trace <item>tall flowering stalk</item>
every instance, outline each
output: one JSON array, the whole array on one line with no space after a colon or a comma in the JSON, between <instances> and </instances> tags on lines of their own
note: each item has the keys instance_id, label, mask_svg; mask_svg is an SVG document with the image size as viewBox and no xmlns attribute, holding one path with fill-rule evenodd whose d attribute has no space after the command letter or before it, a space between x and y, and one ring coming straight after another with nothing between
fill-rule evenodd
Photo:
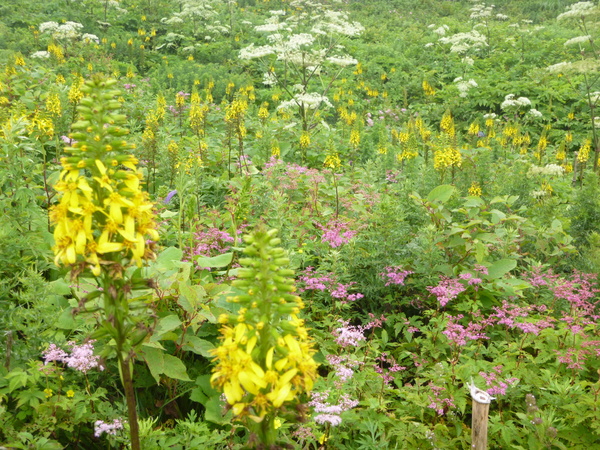
<instances>
[{"instance_id":1,"label":"tall flowering stalk","mask_svg":"<svg viewBox=\"0 0 600 450\"><path fill-rule=\"evenodd\" d=\"M243 238L248 245L243 252L248 256L239 260L243 267L238 273L239 279L232 284L246 292L228 300L241 305L238 314L222 315L219 319L224 325L221 329L221 345L213 351L216 363L211 380L214 387L222 391L237 420L241 421L252 432L251 445L273 448L277 441L277 429L282 418L297 422L300 409L293 408L301 403L301 397L312 390L317 373L317 365L313 358L314 350L303 320L298 317L303 305L301 298L294 294L293 270L282 268L290 262L283 249L277 247L281 241L276 236L277 230L267 231L262 227Z\"/></svg>"},{"instance_id":2,"label":"tall flowering stalk","mask_svg":"<svg viewBox=\"0 0 600 450\"><path fill-rule=\"evenodd\" d=\"M143 324L140 315L134 315L132 309L134 305L126 298L133 290L147 288L147 283L139 271L126 271L127 266L134 265L141 267L145 261L153 258L152 244L159 239L153 215L153 205L141 188L142 174L137 168L137 159L127 152L134 147L122 138L129 133L122 125L126 116L116 113L121 104L114 99L120 92L112 88L117 82L95 77L80 87L84 96L77 107L80 117L71 127L76 131L70 135L73 145L64 149L68 155L61 159L62 169L59 180L54 187L58 192L58 203L51 208L50 218L55 227L55 264L70 267L73 278L89 274L96 278L100 288L87 296L87 302L102 297L99 306L102 312L101 325L95 336L113 339L127 400L132 449L139 449L139 441L134 390L131 375L131 362L136 347L148 333L148 327ZM113 350L107 346L104 351L107 356Z\"/></svg>"}]
</instances>

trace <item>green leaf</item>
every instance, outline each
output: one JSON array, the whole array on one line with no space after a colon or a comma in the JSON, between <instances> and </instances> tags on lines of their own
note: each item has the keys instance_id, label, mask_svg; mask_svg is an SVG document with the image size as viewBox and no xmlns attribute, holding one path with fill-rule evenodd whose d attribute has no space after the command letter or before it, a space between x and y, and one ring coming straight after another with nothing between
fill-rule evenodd
<instances>
[{"instance_id":1,"label":"green leaf","mask_svg":"<svg viewBox=\"0 0 600 450\"><path fill-rule=\"evenodd\" d=\"M163 354L164 362L164 374L170 378L176 379L184 381L192 381L187 374L187 370L183 362L178 358L174 356L167 354Z\"/></svg>"},{"instance_id":2,"label":"green leaf","mask_svg":"<svg viewBox=\"0 0 600 450\"><path fill-rule=\"evenodd\" d=\"M199 256L196 260L199 267L209 267L211 268L228 266L231 262L233 257L233 252L229 252L224 254L213 257L205 257Z\"/></svg>"},{"instance_id":3,"label":"green leaf","mask_svg":"<svg viewBox=\"0 0 600 450\"><path fill-rule=\"evenodd\" d=\"M517 265L517 261L513 259L502 259L495 262L490 266L488 268L488 279L496 279L500 278L510 271L514 269Z\"/></svg>"},{"instance_id":4,"label":"green leaf","mask_svg":"<svg viewBox=\"0 0 600 450\"><path fill-rule=\"evenodd\" d=\"M159 254L157 258L156 263L157 267L164 269L169 270L179 267L174 263L180 262L183 256L183 250L173 247L169 247Z\"/></svg>"},{"instance_id":5,"label":"green leaf","mask_svg":"<svg viewBox=\"0 0 600 450\"><path fill-rule=\"evenodd\" d=\"M160 385L160 375L163 374L170 378L186 381L191 381L187 374L186 368L183 362L178 358L168 354L159 349L150 347L143 345L143 355L148 365L149 370L156 381Z\"/></svg>"},{"instance_id":6,"label":"green leaf","mask_svg":"<svg viewBox=\"0 0 600 450\"><path fill-rule=\"evenodd\" d=\"M440 185L435 188L428 194L427 199L430 202L438 202L443 203L447 202L455 191L454 186L450 185Z\"/></svg>"},{"instance_id":7,"label":"green leaf","mask_svg":"<svg viewBox=\"0 0 600 450\"><path fill-rule=\"evenodd\" d=\"M72 308L67 308L60 314L55 323L55 326L58 328L68 330L72 330L77 326L73 317Z\"/></svg>"},{"instance_id":8,"label":"green leaf","mask_svg":"<svg viewBox=\"0 0 600 450\"><path fill-rule=\"evenodd\" d=\"M187 350L200 355L206 358L211 358L213 355L209 351L215 348L214 344L209 341L200 338L196 336L189 336L186 340L183 346L183 350Z\"/></svg>"},{"instance_id":9,"label":"green leaf","mask_svg":"<svg viewBox=\"0 0 600 450\"><path fill-rule=\"evenodd\" d=\"M173 314L167 316L160 319L152 337L150 341L156 341L161 339L161 337L170 331L180 327L182 322L180 320L177 315Z\"/></svg>"},{"instance_id":10,"label":"green leaf","mask_svg":"<svg viewBox=\"0 0 600 450\"><path fill-rule=\"evenodd\" d=\"M143 354L144 358L153 377L156 380L157 384L160 384L160 374L164 373L164 353L162 350L150 347L143 345Z\"/></svg>"},{"instance_id":11,"label":"green leaf","mask_svg":"<svg viewBox=\"0 0 600 450\"><path fill-rule=\"evenodd\" d=\"M388 342L389 339L387 331L384 329L383 329L381 334L381 338L383 346L384 348Z\"/></svg>"},{"instance_id":12,"label":"green leaf","mask_svg":"<svg viewBox=\"0 0 600 450\"><path fill-rule=\"evenodd\" d=\"M223 416L223 412L224 408L219 396L213 396L206 402L205 407L205 420L221 425L229 424L230 420L227 416Z\"/></svg>"}]
</instances>

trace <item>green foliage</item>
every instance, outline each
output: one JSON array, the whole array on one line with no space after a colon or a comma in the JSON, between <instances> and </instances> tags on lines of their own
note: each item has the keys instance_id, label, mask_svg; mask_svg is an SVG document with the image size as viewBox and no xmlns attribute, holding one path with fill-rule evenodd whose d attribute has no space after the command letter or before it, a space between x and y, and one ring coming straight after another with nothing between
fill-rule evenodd
<instances>
[{"instance_id":1,"label":"green foliage","mask_svg":"<svg viewBox=\"0 0 600 450\"><path fill-rule=\"evenodd\" d=\"M123 392L115 389L124 371L108 358L118 352L135 374L132 383L138 406L141 448L247 448L257 444L210 383L214 351L219 345L218 316L239 317L240 305L226 300L239 294L241 234L254 226L276 228L295 273L320 368L310 404L300 404L277 419L281 445L299 449L468 448L471 442L469 384L494 392L489 421L490 448L595 448L598 444L598 289L595 283L600 266L597 107L597 9L566 0L496 1L493 5L462 1L324 1L322 6L280 0L224 2L211 0L146 1L6 0L0 7L0 324L0 444L10 448L123 448L130 445L127 423L114 434L94 436L96 420L108 424L124 416ZM110 108L120 106L145 183L139 184L154 203L160 240L143 241L158 257L142 269L117 267L110 251L100 256L99 267L116 269L102 281L89 272L73 281L53 263L50 215L58 201L50 186L60 179L60 162L71 139L94 141L84 125L76 122L77 108L95 106L80 98L81 81L101 76L115 78L121 91ZM344 24L316 35L314 44L299 44L297 53L281 45L250 62L239 54L299 33L309 33L324 16L335 23L337 11L366 27L362 34L344 35ZM67 350L97 329L94 355L104 355L103 368L82 373L60 360L41 363L52 343ZM122 315L131 343L118 349L113 321ZM300 101L279 109L281 103L311 93L326 97L315 109ZM343 68L328 57L347 55L359 61ZM119 306L97 290L117 286ZM93 119L104 139L110 117ZM264 84L265 72L278 76L278 84ZM98 172L86 166L72 172L97 176ZM573 6L586 11L556 18ZM124 167L104 164L112 176ZM93 219L104 226L104 213L96 212ZM119 213L102 200L107 215ZM342 409L335 419L322 414ZM78 271L88 258L80 255Z\"/></svg>"}]
</instances>

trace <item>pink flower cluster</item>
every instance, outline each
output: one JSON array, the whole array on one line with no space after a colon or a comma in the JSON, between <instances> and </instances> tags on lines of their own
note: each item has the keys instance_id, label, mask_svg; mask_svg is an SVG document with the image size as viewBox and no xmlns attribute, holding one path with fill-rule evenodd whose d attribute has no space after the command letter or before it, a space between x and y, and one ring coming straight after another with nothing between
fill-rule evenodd
<instances>
[{"instance_id":1,"label":"pink flower cluster","mask_svg":"<svg viewBox=\"0 0 600 450\"><path fill-rule=\"evenodd\" d=\"M355 400L351 400L348 394L342 394L336 404L332 404L327 401L329 399L330 391L326 391L324 392L313 392L309 404L317 414L314 419L318 424L330 424L333 426L337 426L341 424L342 420L340 416L342 412L349 410L357 406L359 402Z\"/></svg>"},{"instance_id":2,"label":"pink flower cluster","mask_svg":"<svg viewBox=\"0 0 600 450\"><path fill-rule=\"evenodd\" d=\"M334 367L337 380L333 381L337 389L341 388L343 383L344 383L352 378L354 374L354 369L363 364L363 363L350 358L349 356L337 355L327 355L326 359L331 366Z\"/></svg>"},{"instance_id":3,"label":"pink flower cluster","mask_svg":"<svg viewBox=\"0 0 600 450\"><path fill-rule=\"evenodd\" d=\"M195 232L194 235L195 246L190 250L193 255L207 256L206 257L214 256L225 253L231 248L229 244L235 241L233 237L228 233L219 229L214 227L210 227L202 231Z\"/></svg>"},{"instance_id":4,"label":"pink flower cluster","mask_svg":"<svg viewBox=\"0 0 600 450\"><path fill-rule=\"evenodd\" d=\"M374 369L381 377L383 381L386 386L391 387L391 383L394 378L392 374L398 372L406 370L406 367L398 365L395 359L391 356L384 352L378 357L374 360L378 363L374 365Z\"/></svg>"},{"instance_id":5,"label":"pink flower cluster","mask_svg":"<svg viewBox=\"0 0 600 450\"><path fill-rule=\"evenodd\" d=\"M50 344L48 348L42 352L45 365L52 361L57 361L65 364L69 367L84 373L86 373L93 368L98 367L101 371L103 368L99 363L99 357L93 354L94 348L93 346L94 340L91 340L86 343L77 346L72 340L67 343L71 348L71 354L69 354L54 344Z\"/></svg>"},{"instance_id":6,"label":"pink flower cluster","mask_svg":"<svg viewBox=\"0 0 600 450\"><path fill-rule=\"evenodd\" d=\"M456 316L448 315L449 319L445 329L442 333L453 343L458 346L465 346L468 340L489 339L489 337L483 333L483 331L487 325L487 322L471 322L466 326L461 325L459 322L464 316L460 314Z\"/></svg>"},{"instance_id":7,"label":"pink flower cluster","mask_svg":"<svg viewBox=\"0 0 600 450\"><path fill-rule=\"evenodd\" d=\"M432 395L428 395L430 403L427 407L436 411L437 414L441 416L445 414L449 409L455 408L454 400L452 396L448 397L441 395L446 389L440 386L436 386L433 382L430 382L428 386L430 388Z\"/></svg>"},{"instance_id":8,"label":"pink flower cluster","mask_svg":"<svg viewBox=\"0 0 600 450\"><path fill-rule=\"evenodd\" d=\"M364 297L364 295L360 293L356 293L350 294L347 290L357 283L353 282L346 284L338 283L334 276L324 275L321 276L315 273L313 267L307 267L304 272L304 275L300 276L299 279L305 286L299 290L302 292L308 290L330 291L331 297L340 300L342 304L346 304L348 302L352 302Z\"/></svg>"},{"instance_id":9,"label":"pink flower cluster","mask_svg":"<svg viewBox=\"0 0 600 450\"><path fill-rule=\"evenodd\" d=\"M491 387L486 391L491 395L505 395L508 387L517 383L520 379L512 377L501 380L499 379L499 375L501 375L503 367L504 366L500 365L493 367L493 371L488 374L488 373L482 371L478 373L485 381L487 386Z\"/></svg>"},{"instance_id":10,"label":"pink flower cluster","mask_svg":"<svg viewBox=\"0 0 600 450\"><path fill-rule=\"evenodd\" d=\"M116 435L117 430L123 429L123 421L120 419L114 419L112 423L106 423L101 420L97 420L95 423L95 429L94 436L99 437L104 433L111 435Z\"/></svg>"},{"instance_id":11,"label":"pink flower cluster","mask_svg":"<svg viewBox=\"0 0 600 450\"><path fill-rule=\"evenodd\" d=\"M466 288L459 279L455 279L443 276L441 276L440 281L438 285L434 287L432 286L428 286L427 289L430 293L436 296L439 303L441 307L445 307L446 304L457 297L460 293L466 290Z\"/></svg>"},{"instance_id":12,"label":"pink flower cluster","mask_svg":"<svg viewBox=\"0 0 600 450\"><path fill-rule=\"evenodd\" d=\"M351 346L356 347L360 341L364 341L365 337L363 333L365 328L361 326L355 326L349 325L349 321L345 321L339 320L342 325L342 327L335 329L332 334L335 338L337 344L343 347L347 347Z\"/></svg>"},{"instance_id":13,"label":"pink flower cluster","mask_svg":"<svg viewBox=\"0 0 600 450\"><path fill-rule=\"evenodd\" d=\"M333 248L339 247L344 244L349 242L358 232L355 230L351 230L348 223L337 220L333 220L324 226L320 226L323 232L322 241L328 243Z\"/></svg>"},{"instance_id":14,"label":"pink flower cluster","mask_svg":"<svg viewBox=\"0 0 600 450\"><path fill-rule=\"evenodd\" d=\"M404 285L407 276L414 273L413 271L403 270L401 266L395 266L391 267L389 266L385 268L386 272L379 274L384 280L388 279L384 286L395 285Z\"/></svg>"}]
</instances>

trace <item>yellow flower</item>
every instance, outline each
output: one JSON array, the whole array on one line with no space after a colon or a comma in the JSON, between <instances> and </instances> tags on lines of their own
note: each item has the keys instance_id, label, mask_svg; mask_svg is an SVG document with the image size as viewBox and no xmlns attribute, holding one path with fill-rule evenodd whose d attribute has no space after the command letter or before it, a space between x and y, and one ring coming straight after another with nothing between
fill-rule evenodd
<instances>
[{"instance_id":1,"label":"yellow flower","mask_svg":"<svg viewBox=\"0 0 600 450\"><path fill-rule=\"evenodd\" d=\"M303 306L301 298L293 294L293 271L281 267L289 262L282 249L275 247L281 241L275 238L275 230L267 232L260 228L244 239L249 246L243 251L249 257L239 259L242 266L234 285L245 292L227 300L241 305L237 315L221 315L219 323L236 323L221 327L221 344L212 351L216 364L211 377L211 385L222 391L236 418L245 422L250 427L270 426L273 431L281 426L281 421L275 422L279 410L284 404L299 401L300 395L311 390L317 374L317 365L313 358L314 350L302 321L295 315Z\"/></svg>"},{"instance_id":2,"label":"yellow flower","mask_svg":"<svg viewBox=\"0 0 600 450\"><path fill-rule=\"evenodd\" d=\"M589 158L590 151L591 149L591 141L590 139L586 139L586 140L580 148L578 153L577 156L577 161L581 163L585 163Z\"/></svg>"},{"instance_id":3,"label":"yellow flower","mask_svg":"<svg viewBox=\"0 0 600 450\"><path fill-rule=\"evenodd\" d=\"M424 92L426 96L434 96L436 93L433 87L431 86L427 80L424 80L422 83L422 87Z\"/></svg>"},{"instance_id":4,"label":"yellow flower","mask_svg":"<svg viewBox=\"0 0 600 450\"><path fill-rule=\"evenodd\" d=\"M119 125L126 120L125 116L115 113L121 104L113 99L119 93L111 88L116 82L96 78L81 87L79 92L89 94L79 100L80 119L72 125L72 138L79 141L64 150L70 155L61 159L63 169L55 188L58 192L58 203L50 209L50 220L55 226L55 264L70 265L81 263L97 276L102 272L103 263L114 261L124 267L128 262L140 265L143 260L153 256L146 243L146 239L159 240L153 217L153 205L147 199L147 194L140 191L141 174L137 168L137 158L124 152L133 147L120 137L129 132ZM101 124L97 123L91 107L104 110ZM107 255L121 251L120 255Z\"/></svg>"},{"instance_id":5,"label":"yellow flower","mask_svg":"<svg viewBox=\"0 0 600 450\"><path fill-rule=\"evenodd\" d=\"M60 99L57 93L51 93L47 98L45 103L47 111L51 113L52 115L60 117L62 114L61 104Z\"/></svg>"},{"instance_id":6,"label":"yellow flower","mask_svg":"<svg viewBox=\"0 0 600 450\"><path fill-rule=\"evenodd\" d=\"M53 390L49 388L45 388L43 392L44 392L46 398L49 398L53 396Z\"/></svg>"},{"instance_id":7,"label":"yellow flower","mask_svg":"<svg viewBox=\"0 0 600 450\"><path fill-rule=\"evenodd\" d=\"M69 398L73 398L75 394L76 393L72 390L68 390L66 393L66 396Z\"/></svg>"},{"instance_id":8,"label":"yellow flower","mask_svg":"<svg viewBox=\"0 0 600 450\"><path fill-rule=\"evenodd\" d=\"M360 134L358 130L357 129L353 129L350 134L350 138L349 141L351 146L355 147L355 148L359 146L360 142Z\"/></svg>"},{"instance_id":9,"label":"yellow flower","mask_svg":"<svg viewBox=\"0 0 600 450\"><path fill-rule=\"evenodd\" d=\"M303 131L300 137L300 147L303 148L307 148L309 145L310 147L311 138L310 140L310 135L307 131Z\"/></svg>"},{"instance_id":10,"label":"yellow flower","mask_svg":"<svg viewBox=\"0 0 600 450\"><path fill-rule=\"evenodd\" d=\"M474 181L473 181L471 186L468 190L469 195L474 196L480 197L482 195L482 191L481 187L478 182Z\"/></svg>"}]
</instances>

